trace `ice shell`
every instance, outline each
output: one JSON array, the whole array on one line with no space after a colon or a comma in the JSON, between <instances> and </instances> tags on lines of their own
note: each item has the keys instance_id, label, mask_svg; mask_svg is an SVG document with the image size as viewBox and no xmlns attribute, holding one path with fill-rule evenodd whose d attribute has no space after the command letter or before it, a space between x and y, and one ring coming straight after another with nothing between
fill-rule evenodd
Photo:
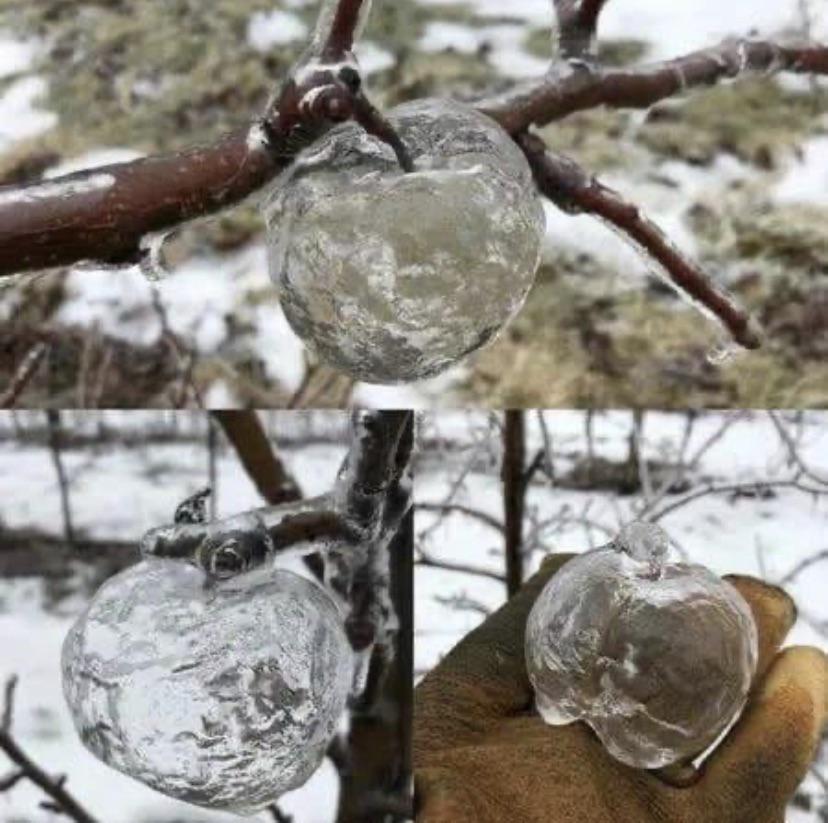
<instances>
[{"instance_id":1,"label":"ice shell","mask_svg":"<svg viewBox=\"0 0 828 823\"><path fill-rule=\"evenodd\" d=\"M534 605L527 623L525 645L528 674L535 690L537 708L546 722L556 726L583 719L593 728L611 755L630 766L655 769L701 753L738 713L744 703L757 663L757 632L749 607L736 589L700 565L665 564L660 579L639 576L640 562L608 547L586 553L568 562L548 583Z\"/></svg>"},{"instance_id":2,"label":"ice shell","mask_svg":"<svg viewBox=\"0 0 828 823\"><path fill-rule=\"evenodd\" d=\"M282 307L294 331L324 360L358 379L378 383L408 382L438 374L492 340L522 305L535 278L544 228L544 215L526 158L500 125L471 108L449 100L429 99L399 106L388 114L414 158L416 171L404 175L391 149L350 123L337 128L306 152L280 180L263 206L268 229L271 276L280 287Z\"/></svg>"},{"instance_id":3,"label":"ice shell","mask_svg":"<svg viewBox=\"0 0 828 823\"><path fill-rule=\"evenodd\" d=\"M634 521L623 526L615 541L616 545L634 559L647 564L654 575L659 573L666 559L669 547L669 539L665 531L656 524L642 521Z\"/></svg>"},{"instance_id":4,"label":"ice shell","mask_svg":"<svg viewBox=\"0 0 828 823\"><path fill-rule=\"evenodd\" d=\"M318 767L344 710L351 683L353 658L336 605L320 587L290 572L267 570L208 585L201 569L175 561L153 559L140 562L105 583L67 635L62 651L63 689L79 735L89 750L107 764L163 793L197 805L244 814L253 813L305 782Z\"/></svg>"}]
</instances>

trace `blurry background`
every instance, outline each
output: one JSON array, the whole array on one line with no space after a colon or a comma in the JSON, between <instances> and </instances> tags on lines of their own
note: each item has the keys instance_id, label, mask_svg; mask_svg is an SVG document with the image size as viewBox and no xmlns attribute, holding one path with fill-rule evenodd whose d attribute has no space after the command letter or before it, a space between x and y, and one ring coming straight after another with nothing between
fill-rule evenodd
<instances>
[{"instance_id":1,"label":"blurry background","mask_svg":"<svg viewBox=\"0 0 828 823\"><path fill-rule=\"evenodd\" d=\"M569 153L649 211L680 245L752 307L770 332L764 351L722 363L707 362L718 333L648 274L647 267L625 243L593 219L566 217L551 207L543 267L527 307L496 344L437 381L399 388L366 387L306 361L301 344L286 325L267 274L261 222L251 206L186 230L165 244L171 276L155 290L136 269L115 272L80 268L0 282L0 388L8 384L15 364L42 342L46 355L18 405L68 406L286 405L327 406L353 402L402 406L477 402L494 407L653 406L821 406L828 400L828 150L825 82L801 77L753 78L662 104L647 113L586 112L543 130L554 149ZM253 117L303 46L319 6L316 0L37 0L0 0L0 184L32 180L206 140ZM358 54L375 100L385 107L416 97L451 93L467 100L547 70L552 0L378 0ZM758 0L746 4L713 0L611 0L601 24L606 64L629 65L678 55L733 35L828 38L827 0Z\"/></svg>"},{"instance_id":2,"label":"blurry background","mask_svg":"<svg viewBox=\"0 0 828 823\"><path fill-rule=\"evenodd\" d=\"M102 823L229 823L239 817L205 811L167 798L103 765L84 749L76 735L61 693L60 648L67 630L103 580L138 559L137 541L148 528L169 523L179 502L208 485L213 486L212 505L218 518L263 505L260 495L218 427L204 413L69 413L23 412L0 414L0 477L4 478L0 512L0 685L12 675L19 676L12 723L13 736L31 758L51 775L67 775L67 789ZM259 414L284 467L306 497L329 491L347 447L349 416L343 413L261 413ZM279 802L280 818L276 812L262 812L250 820L304 823L330 823L337 819L339 780L332 762L326 759L311 781ZM26 779L0 794L1 823L40 823L66 819L38 806L46 796ZM14 769L0 750L0 780Z\"/></svg>"},{"instance_id":3,"label":"blurry background","mask_svg":"<svg viewBox=\"0 0 828 823\"><path fill-rule=\"evenodd\" d=\"M423 415L416 473L416 607L415 666L422 678L456 643L507 600L549 552L581 552L610 542L622 525L636 518L656 521L670 534L673 559L702 563L718 573L749 574L784 587L796 602L800 615L787 644L811 644L828 650L828 413L747 412L697 413L535 411L498 413L430 413ZM828 818L828 747L824 741L819 756L789 809L788 823L824 823Z\"/></svg>"}]
</instances>

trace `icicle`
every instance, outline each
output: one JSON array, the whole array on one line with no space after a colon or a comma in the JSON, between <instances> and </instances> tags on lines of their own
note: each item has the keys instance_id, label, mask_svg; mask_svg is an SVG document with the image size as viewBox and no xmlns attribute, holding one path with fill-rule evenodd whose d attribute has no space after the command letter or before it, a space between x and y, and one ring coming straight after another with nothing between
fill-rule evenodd
<instances>
[{"instance_id":1,"label":"icicle","mask_svg":"<svg viewBox=\"0 0 828 823\"><path fill-rule=\"evenodd\" d=\"M168 277L171 273L164 258L163 247L168 235L164 233L147 234L141 241L140 248L143 253L139 264L142 274L152 283L159 283Z\"/></svg>"}]
</instances>

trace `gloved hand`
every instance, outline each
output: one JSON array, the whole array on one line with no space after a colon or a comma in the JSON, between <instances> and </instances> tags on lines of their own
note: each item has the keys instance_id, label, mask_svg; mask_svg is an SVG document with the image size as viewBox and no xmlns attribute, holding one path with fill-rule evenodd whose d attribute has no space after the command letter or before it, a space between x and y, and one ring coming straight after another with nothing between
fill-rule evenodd
<instances>
[{"instance_id":1,"label":"gloved hand","mask_svg":"<svg viewBox=\"0 0 828 823\"><path fill-rule=\"evenodd\" d=\"M632 769L611 758L585 723L548 727L533 710L533 694L524 665L524 630L529 611L545 583L573 555L554 555L518 595L463 640L418 686L415 696L414 755L418 821L425 823L660 823L784 823L785 806L806 773L822 733L828 707L828 659L819 649L800 647L777 651L796 618L795 605L783 591L748 577L727 577L749 603L759 630L759 658L756 678L743 716L698 771L684 763L657 773Z\"/></svg>"}]
</instances>

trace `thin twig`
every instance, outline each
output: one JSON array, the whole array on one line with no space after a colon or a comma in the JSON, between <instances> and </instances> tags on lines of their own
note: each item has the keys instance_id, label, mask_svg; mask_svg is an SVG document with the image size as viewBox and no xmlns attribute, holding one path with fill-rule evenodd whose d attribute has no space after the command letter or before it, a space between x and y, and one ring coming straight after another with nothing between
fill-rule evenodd
<instances>
[{"instance_id":1,"label":"thin twig","mask_svg":"<svg viewBox=\"0 0 828 823\"><path fill-rule=\"evenodd\" d=\"M54 779L30 759L10 734L11 721L13 710L13 699L16 677L12 677L6 684L2 724L0 728L0 748L19 769L19 777L17 772L5 778L0 789L13 787L23 776L39 787L51 800L50 806L53 810L65 815L78 823L96 823L96 821L65 788L65 778Z\"/></svg>"},{"instance_id":2,"label":"thin twig","mask_svg":"<svg viewBox=\"0 0 828 823\"><path fill-rule=\"evenodd\" d=\"M828 560L828 550L824 550L803 560L796 565L786 574L780 579L778 585L783 586L791 582L801 573L810 567L814 565Z\"/></svg>"},{"instance_id":3,"label":"thin twig","mask_svg":"<svg viewBox=\"0 0 828 823\"><path fill-rule=\"evenodd\" d=\"M753 318L737 304L735 300L673 246L660 229L640 212L638 208L588 174L571 159L551 153L538 135L526 134L518 139L531 165L538 185L542 193L567 212L594 214L606 220L619 229L651 258L660 264L672 285L696 304L712 313L723 325L737 343L750 350L761 346L761 335Z\"/></svg>"},{"instance_id":4,"label":"thin twig","mask_svg":"<svg viewBox=\"0 0 828 823\"><path fill-rule=\"evenodd\" d=\"M34 345L23 359L14 374L8 388L0 397L0 409L13 409L21 395L36 373L50 348L49 343L41 342Z\"/></svg>"},{"instance_id":5,"label":"thin twig","mask_svg":"<svg viewBox=\"0 0 828 823\"><path fill-rule=\"evenodd\" d=\"M502 534L505 529L504 524L496 518L480 510L458 503L443 503L421 502L415 504L415 510L434 513L449 514L455 513L465 515L480 522Z\"/></svg>"},{"instance_id":6,"label":"thin twig","mask_svg":"<svg viewBox=\"0 0 828 823\"><path fill-rule=\"evenodd\" d=\"M738 483L718 484L712 484L688 494L650 514L648 519L655 523L666 516L701 498L712 495L731 494L760 493L776 490L796 490L818 497L828 495L828 487L822 488L805 484L797 480L767 480Z\"/></svg>"},{"instance_id":7,"label":"thin twig","mask_svg":"<svg viewBox=\"0 0 828 823\"><path fill-rule=\"evenodd\" d=\"M465 564L448 561L436 558L422 549L418 548L415 564L420 566L483 577L502 583L506 582L506 576L500 573Z\"/></svg>"},{"instance_id":8,"label":"thin twig","mask_svg":"<svg viewBox=\"0 0 828 823\"><path fill-rule=\"evenodd\" d=\"M800 475L805 477L814 482L821 484L828 484L828 477L822 476L805 463L800 454L796 443L776 412L769 410L768 414L780 438L788 453L790 461L794 464L799 471Z\"/></svg>"}]
</instances>

